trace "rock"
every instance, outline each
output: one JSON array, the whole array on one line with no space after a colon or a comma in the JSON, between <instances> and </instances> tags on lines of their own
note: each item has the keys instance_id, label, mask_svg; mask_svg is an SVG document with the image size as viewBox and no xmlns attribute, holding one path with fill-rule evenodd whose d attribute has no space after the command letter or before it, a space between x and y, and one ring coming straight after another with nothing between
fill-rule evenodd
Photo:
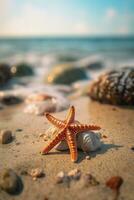
<instances>
[{"instance_id":1,"label":"rock","mask_svg":"<svg viewBox=\"0 0 134 200\"><path fill-rule=\"evenodd\" d=\"M72 62L77 61L78 57L74 55L69 54L71 55L67 54L62 54L58 56L58 60L61 62Z\"/></svg>"},{"instance_id":2,"label":"rock","mask_svg":"<svg viewBox=\"0 0 134 200\"><path fill-rule=\"evenodd\" d=\"M0 143L2 144L6 144L11 142L13 138L12 136L12 132L9 130L1 130L0 133Z\"/></svg>"},{"instance_id":3,"label":"rock","mask_svg":"<svg viewBox=\"0 0 134 200\"><path fill-rule=\"evenodd\" d=\"M97 61L93 61L95 62L91 62L85 67L88 68L90 70L99 70L103 68L104 67L102 63L103 62Z\"/></svg>"},{"instance_id":4,"label":"rock","mask_svg":"<svg viewBox=\"0 0 134 200\"><path fill-rule=\"evenodd\" d=\"M124 68L110 71L103 74L99 76L97 80L91 82L89 86L89 96L93 99L99 101L103 103L107 103L115 105L134 105L134 68L130 67L126 67L128 68Z\"/></svg>"},{"instance_id":5,"label":"rock","mask_svg":"<svg viewBox=\"0 0 134 200\"><path fill-rule=\"evenodd\" d=\"M0 63L0 86L4 86L4 84L8 82L11 78L10 66L9 65L4 63Z\"/></svg>"},{"instance_id":6,"label":"rock","mask_svg":"<svg viewBox=\"0 0 134 200\"><path fill-rule=\"evenodd\" d=\"M86 160L90 160L92 158L88 155L84 158L86 158Z\"/></svg>"},{"instance_id":7,"label":"rock","mask_svg":"<svg viewBox=\"0 0 134 200\"><path fill-rule=\"evenodd\" d=\"M19 193L22 189L22 184L21 180L15 172L11 169L4 169L0 171L0 188L4 190L5 191L10 194L14 194Z\"/></svg>"},{"instance_id":8,"label":"rock","mask_svg":"<svg viewBox=\"0 0 134 200\"><path fill-rule=\"evenodd\" d=\"M46 79L47 84L48 83L55 84L63 84L68 85L78 80L84 80L88 78L85 70L81 68L77 68L68 64L64 65L60 65L53 68L48 75Z\"/></svg>"},{"instance_id":9,"label":"rock","mask_svg":"<svg viewBox=\"0 0 134 200\"><path fill-rule=\"evenodd\" d=\"M33 180L37 180L35 179L40 178L44 176L45 175L43 169L39 168L34 168L36 169L32 169L29 173L30 176L32 176Z\"/></svg>"},{"instance_id":10,"label":"rock","mask_svg":"<svg viewBox=\"0 0 134 200\"><path fill-rule=\"evenodd\" d=\"M94 176L93 176L89 173L85 174L83 177L83 181L82 179L84 187L93 186L95 186L99 184L99 183Z\"/></svg>"},{"instance_id":11,"label":"rock","mask_svg":"<svg viewBox=\"0 0 134 200\"><path fill-rule=\"evenodd\" d=\"M21 63L19 64L14 65L11 67L11 71L12 75L17 77L30 76L34 75L34 72L32 66L28 65L30 64L25 63Z\"/></svg>"},{"instance_id":12,"label":"rock","mask_svg":"<svg viewBox=\"0 0 134 200\"><path fill-rule=\"evenodd\" d=\"M123 182L123 178L119 176L114 176L112 177L108 180L106 182L106 186L112 189L113 190L118 191Z\"/></svg>"},{"instance_id":13,"label":"rock","mask_svg":"<svg viewBox=\"0 0 134 200\"><path fill-rule=\"evenodd\" d=\"M4 95L0 95L0 102L5 105L11 105L18 104L22 102L22 99L19 97L14 95L6 94L2 94Z\"/></svg>"},{"instance_id":14,"label":"rock","mask_svg":"<svg viewBox=\"0 0 134 200\"><path fill-rule=\"evenodd\" d=\"M72 179L75 180L79 180L81 176L81 171L80 170L76 168L77 169L74 169L68 172L68 176Z\"/></svg>"},{"instance_id":15,"label":"rock","mask_svg":"<svg viewBox=\"0 0 134 200\"><path fill-rule=\"evenodd\" d=\"M56 183L59 184L64 184L69 187L70 182L70 178L62 171L58 173L56 177Z\"/></svg>"}]
</instances>

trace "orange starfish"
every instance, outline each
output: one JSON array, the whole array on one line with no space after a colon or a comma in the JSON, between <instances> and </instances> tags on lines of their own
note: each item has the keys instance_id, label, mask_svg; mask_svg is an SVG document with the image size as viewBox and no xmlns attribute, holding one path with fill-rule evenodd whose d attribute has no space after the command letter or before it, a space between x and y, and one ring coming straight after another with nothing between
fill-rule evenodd
<instances>
[{"instance_id":1,"label":"orange starfish","mask_svg":"<svg viewBox=\"0 0 134 200\"><path fill-rule=\"evenodd\" d=\"M76 134L81 133L85 131L94 130L99 130L100 128L100 127L95 125L91 125L81 124L74 120L75 116L75 110L74 106L71 106L68 113L66 118L63 122L63 120L60 120L54 117L48 113L46 113L46 117L52 124L58 128L57 134L53 140L43 149L42 154L46 154L56 145L61 141L64 140L66 140L70 150L71 155L71 159L73 162L77 161L77 149L76 138Z\"/></svg>"}]
</instances>

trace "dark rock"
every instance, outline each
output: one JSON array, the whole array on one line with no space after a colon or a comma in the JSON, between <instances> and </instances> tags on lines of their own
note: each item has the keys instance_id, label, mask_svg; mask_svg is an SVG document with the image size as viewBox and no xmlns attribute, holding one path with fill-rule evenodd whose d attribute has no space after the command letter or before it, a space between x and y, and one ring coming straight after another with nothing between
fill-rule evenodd
<instances>
[{"instance_id":1,"label":"dark rock","mask_svg":"<svg viewBox=\"0 0 134 200\"><path fill-rule=\"evenodd\" d=\"M32 66L28 65L30 64L25 63L22 63L15 65L11 67L11 74L12 72L13 76L20 77L26 76L30 76L34 75L34 70L33 72Z\"/></svg>"},{"instance_id":2,"label":"dark rock","mask_svg":"<svg viewBox=\"0 0 134 200\"><path fill-rule=\"evenodd\" d=\"M2 171L1 169L0 176L0 188L7 192L7 193L12 194L18 194L22 189L22 182L21 180L15 172L11 169L3 169Z\"/></svg>"},{"instance_id":3,"label":"dark rock","mask_svg":"<svg viewBox=\"0 0 134 200\"><path fill-rule=\"evenodd\" d=\"M10 66L8 64L2 63L0 65L0 86L2 86L10 80L11 78Z\"/></svg>"},{"instance_id":4,"label":"dark rock","mask_svg":"<svg viewBox=\"0 0 134 200\"><path fill-rule=\"evenodd\" d=\"M88 68L90 70L98 70L103 68L104 67L102 63L103 62L97 61L96 62L92 62L87 65L86 68Z\"/></svg>"},{"instance_id":5,"label":"dark rock","mask_svg":"<svg viewBox=\"0 0 134 200\"><path fill-rule=\"evenodd\" d=\"M1 103L3 103L5 105L11 105L18 104L22 102L22 99L19 97L12 95L5 95L0 98Z\"/></svg>"},{"instance_id":6,"label":"dark rock","mask_svg":"<svg viewBox=\"0 0 134 200\"><path fill-rule=\"evenodd\" d=\"M106 103L117 105L134 105L134 68L128 67L130 68L125 68L117 70L113 70L104 74L99 76L97 80L91 82L90 86L89 87L89 94L92 99L97 100L101 102Z\"/></svg>"},{"instance_id":7,"label":"dark rock","mask_svg":"<svg viewBox=\"0 0 134 200\"><path fill-rule=\"evenodd\" d=\"M56 67L55 67L52 69L47 77L47 80L45 80L49 83L56 84L65 84L67 85L72 83L78 80L84 80L88 78L85 70L81 68L76 68L68 64L64 64L66 65L60 65Z\"/></svg>"},{"instance_id":8,"label":"dark rock","mask_svg":"<svg viewBox=\"0 0 134 200\"><path fill-rule=\"evenodd\" d=\"M58 60L61 62L73 62L77 60L78 58L75 56L66 54L66 55L63 54L62 56L62 54L58 56Z\"/></svg>"}]
</instances>

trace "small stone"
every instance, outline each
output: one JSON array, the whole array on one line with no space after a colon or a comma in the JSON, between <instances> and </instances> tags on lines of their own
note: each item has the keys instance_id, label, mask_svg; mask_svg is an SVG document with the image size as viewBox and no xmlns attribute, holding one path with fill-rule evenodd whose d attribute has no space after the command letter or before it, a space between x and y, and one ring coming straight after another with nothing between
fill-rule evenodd
<instances>
[{"instance_id":1,"label":"small stone","mask_svg":"<svg viewBox=\"0 0 134 200\"><path fill-rule=\"evenodd\" d=\"M22 175L28 175L28 172L27 171L23 169L20 173Z\"/></svg>"},{"instance_id":2,"label":"small stone","mask_svg":"<svg viewBox=\"0 0 134 200\"><path fill-rule=\"evenodd\" d=\"M79 180L81 176L81 171L80 170L76 168L77 169L74 169L68 172L68 176L74 180Z\"/></svg>"},{"instance_id":3,"label":"small stone","mask_svg":"<svg viewBox=\"0 0 134 200\"><path fill-rule=\"evenodd\" d=\"M22 129L18 128L20 129L16 129L16 132L22 132L24 130Z\"/></svg>"},{"instance_id":4,"label":"small stone","mask_svg":"<svg viewBox=\"0 0 134 200\"><path fill-rule=\"evenodd\" d=\"M85 174L85 176L83 178L84 185L85 187L90 186L95 186L99 184L99 183L94 176L93 176L89 173Z\"/></svg>"},{"instance_id":5,"label":"small stone","mask_svg":"<svg viewBox=\"0 0 134 200\"><path fill-rule=\"evenodd\" d=\"M92 158L88 155L84 158L86 158L86 160L90 160Z\"/></svg>"},{"instance_id":6,"label":"small stone","mask_svg":"<svg viewBox=\"0 0 134 200\"><path fill-rule=\"evenodd\" d=\"M17 104L22 103L22 99L19 97L14 95L4 94L4 95L0 97L1 104L2 102L3 104L8 106Z\"/></svg>"},{"instance_id":7,"label":"small stone","mask_svg":"<svg viewBox=\"0 0 134 200\"><path fill-rule=\"evenodd\" d=\"M0 133L0 143L2 144L6 144L11 142L13 138L12 136L12 132L9 130L1 130Z\"/></svg>"},{"instance_id":8,"label":"small stone","mask_svg":"<svg viewBox=\"0 0 134 200\"><path fill-rule=\"evenodd\" d=\"M29 175L31 175L33 179L33 180L37 180L35 179L40 178L44 176L45 175L43 169L39 168L34 168L36 169L32 169L29 173Z\"/></svg>"},{"instance_id":9,"label":"small stone","mask_svg":"<svg viewBox=\"0 0 134 200\"><path fill-rule=\"evenodd\" d=\"M69 185L70 181L69 177L62 171L58 173L56 179L56 183L59 184L64 183L68 185Z\"/></svg>"},{"instance_id":10,"label":"small stone","mask_svg":"<svg viewBox=\"0 0 134 200\"><path fill-rule=\"evenodd\" d=\"M131 150L134 151L134 146L133 147L132 145Z\"/></svg>"},{"instance_id":11,"label":"small stone","mask_svg":"<svg viewBox=\"0 0 134 200\"><path fill-rule=\"evenodd\" d=\"M122 177L118 176L114 176L112 177L107 181L106 182L106 186L112 189L113 190L118 191L123 182L123 181Z\"/></svg>"},{"instance_id":12,"label":"small stone","mask_svg":"<svg viewBox=\"0 0 134 200\"><path fill-rule=\"evenodd\" d=\"M0 176L0 185L1 189L2 189L8 193L11 194L15 194L21 191L22 187L22 183L21 180L15 172L11 169L3 169L2 171L1 169Z\"/></svg>"}]
</instances>

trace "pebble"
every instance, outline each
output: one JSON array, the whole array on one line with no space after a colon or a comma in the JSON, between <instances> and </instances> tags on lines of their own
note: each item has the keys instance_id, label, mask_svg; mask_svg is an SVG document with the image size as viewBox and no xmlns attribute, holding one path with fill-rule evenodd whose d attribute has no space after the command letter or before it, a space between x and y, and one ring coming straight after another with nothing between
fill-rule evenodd
<instances>
[{"instance_id":1,"label":"pebble","mask_svg":"<svg viewBox=\"0 0 134 200\"><path fill-rule=\"evenodd\" d=\"M2 171L1 169L0 176L0 188L7 192L7 193L11 194L15 194L21 191L22 189L22 184L21 180L15 172L11 169L3 169Z\"/></svg>"},{"instance_id":2,"label":"pebble","mask_svg":"<svg viewBox=\"0 0 134 200\"><path fill-rule=\"evenodd\" d=\"M114 176L112 177L107 181L106 182L106 186L110 188L115 191L118 191L123 182L123 181L122 177L118 176Z\"/></svg>"},{"instance_id":3,"label":"pebble","mask_svg":"<svg viewBox=\"0 0 134 200\"><path fill-rule=\"evenodd\" d=\"M12 136L12 132L9 130L1 130L0 133L0 143L2 144L6 144L11 142L13 138Z\"/></svg>"},{"instance_id":4,"label":"pebble","mask_svg":"<svg viewBox=\"0 0 134 200\"><path fill-rule=\"evenodd\" d=\"M39 168L34 168L36 169L32 169L29 173L30 176L32 176L33 180L37 180L35 179L40 178L44 176L45 175L43 169Z\"/></svg>"},{"instance_id":5,"label":"pebble","mask_svg":"<svg viewBox=\"0 0 134 200\"><path fill-rule=\"evenodd\" d=\"M74 169L68 172L68 176L72 179L75 180L79 180L81 176L81 171L80 170L76 168L77 169Z\"/></svg>"},{"instance_id":6,"label":"pebble","mask_svg":"<svg viewBox=\"0 0 134 200\"><path fill-rule=\"evenodd\" d=\"M88 174L85 174L83 178L83 182L85 187L90 186L95 186L99 184L99 183L94 176L93 177L90 173L86 173Z\"/></svg>"},{"instance_id":7,"label":"pebble","mask_svg":"<svg viewBox=\"0 0 134 200\"><path fill-rule=\"evenodd\" d=\"M134 146L130 148L132 149L130 150L134 151Z\"/></svg>"},{"instance_id":8,"label":"pebble","mask_svg":"<svg viewBox=\"0 0 134 200\"><path fill-rule=\"evenodd\" d=\"M92 158L88 155L84 158L86 158L86 160L90 160Z\"/></svg>"},{"instance_id":9,"label":"pebble","mask_svg":"<svg viewBox=\"0 0 134 200\"><path fill-rule=\"evenodd\" d=\"M56 184L62 184L68 187L70 186L70 181L71 181L70 177L66 175L63 171L62 171L58 173L56 179Z\"/></svg>"}]
</instances>

